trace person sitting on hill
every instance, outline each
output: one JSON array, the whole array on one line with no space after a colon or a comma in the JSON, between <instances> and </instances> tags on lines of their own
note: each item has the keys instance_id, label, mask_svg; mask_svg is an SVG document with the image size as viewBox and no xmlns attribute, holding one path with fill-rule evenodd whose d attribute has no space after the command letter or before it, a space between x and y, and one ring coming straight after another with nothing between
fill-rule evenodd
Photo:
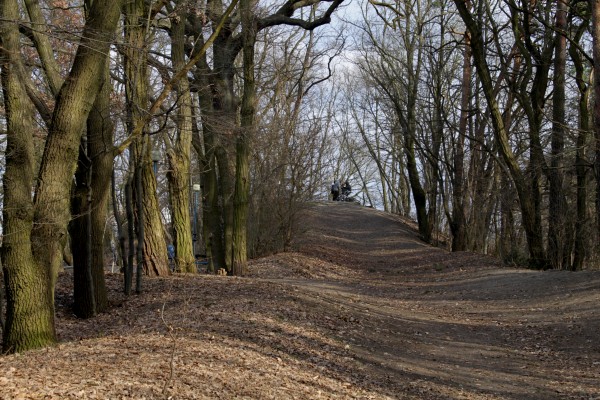
<instances>
[{"instance_id":1,"label":"person sitting on hill","mask_svg":"<svg viewBox=\"0 0 600 400\"><path fill-rule=\"evenodd\" d=\"M345 181L343 185L342 186L342 193L344 196L348 196L351 192L352 190L350 185L348 181Z\"/></svg>"}]
</instances>

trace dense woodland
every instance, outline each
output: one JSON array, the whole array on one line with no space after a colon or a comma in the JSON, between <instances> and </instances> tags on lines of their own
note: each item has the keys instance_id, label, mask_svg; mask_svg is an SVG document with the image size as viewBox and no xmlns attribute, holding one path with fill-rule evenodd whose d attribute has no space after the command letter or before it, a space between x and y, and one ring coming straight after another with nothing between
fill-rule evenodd
<instances>
[{"instance_id":1,"label":"dense woodland","mask_svg":"<svg viewBox=\"0 0 600 400\"><path fill-rule=\"evenodd\" d=\"M2 311L3 350L10 353L54 344L54 289L57 275L67 263L73 265L75 314L87 319L108 308L104 276L107 267L122 271L125 294L143 290L143 277L197 272L196 256L208 260L207 272L245 275L248 258L286 250L301 222L296 217L305 202L328 199L332 179L350 180L355 198L364 204L416 219L422 240L457 251L473 251L497 256L509 264L572 270L597 268L600 262L600 104L600 72L591 66L600 64L599 1L428 1L293 0L262 2L246 0L218 1L0 0L0 58L2 94L0 132L2 153L2 268L6 309ZM174 246L174 261L170 263L166 249Z\"/></svg>"}]
</instances>

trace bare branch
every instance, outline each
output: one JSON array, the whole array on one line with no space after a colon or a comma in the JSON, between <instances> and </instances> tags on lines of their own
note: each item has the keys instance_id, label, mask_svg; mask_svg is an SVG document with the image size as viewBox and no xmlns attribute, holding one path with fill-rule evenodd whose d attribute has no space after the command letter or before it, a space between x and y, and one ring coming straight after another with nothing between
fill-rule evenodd
<instances>
[{"instance_id":1,"label":"bare branch","mask_svg":"<svg viewBox=\"0 0 600 400\"><path fill-rule=\"evenodd\" d=\"M144 126L153 118L154 114L161 106L166 99L172 89L177 83L181 79L186 76L189 71L207 51L220 33L222 29L239 0L233 0L223 15L220 21L209 38L198 52L186 63L184 67L177 72L170 81L166 83L164 88L150 108L146 115L135 127L131 134L120 145L115 147L114 154L118 155L124 152L135 139L142 134Z\"/></svg>"},{"instance_id":2,"label":"bare branch","mask_svg":"<svg viewBox=\"0 0 600 400\"><path fill-rule=\"evenodd\" d=\"M307 30L312 30L320 26L331 22L331 16L336 9L345 1L343 0L289 0L275 13L258 21L257 26L258 30L277 25L285 25L298 26ZM312 6L322 2L330 2L331 4L321 17L311 21L307 21L299 18L294 18L292 17L295 11L303 7Z\"/></svg>"}]
</instances>

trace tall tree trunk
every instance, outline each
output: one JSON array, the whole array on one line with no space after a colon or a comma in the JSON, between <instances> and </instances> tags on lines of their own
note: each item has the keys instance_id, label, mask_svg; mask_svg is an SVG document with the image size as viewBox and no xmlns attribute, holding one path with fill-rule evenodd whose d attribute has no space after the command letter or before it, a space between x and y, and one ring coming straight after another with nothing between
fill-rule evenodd
<instances>
[{"instance_id":1,"label":"tall tree trunk","mask_svg":"<svg viewBox=\"0 0 600 400\"><path fill-rule=\"evenodd\" d=\"M212 98L213 106L213 111L211 128L218 128L212 132L220 132L215 137L215 150L218 172L218 187L220 196L223 233L223 251L224 267L229 275L232 271L233 247L233 223L234 213L233 198L235 189L236 137L238 130L238 104L239 100L236 95L234 87L235 69L235 59L240 50L232 39L233 32L224 30L214 43L213 51L214 57L214 74ZM221 8L218 13L223 13Z\"/></svg>"},{"instance_id":2,"label":"tall tree trunk","mask_svg":"<svg viewBox=\"0 0 600 400\"><path fill-rule=\"evenodd\" d=\"M426 145L429 150L424 157L429 167L425 170L429 170L428 187L429 224L433 230L439 231L440 223L443 213L445 198L444 180L440 178L442 160L441 149L445 134L444 130L446 118L444 99L447 95L445 91L444 82L446 58L450 54L446 51L446 47L443 43L436 53L430 57L432 68L432 75L433 113L431 125L431 143ZM460 178L462 182L464 151L464 137L459 136L457 146L457 154L461 157L455 158L460 164ZM445 17L447 13L441 12L439 16L439 37L442 43L445 41L446 31ZM453 211L456 206L457 211L463 209L462 200L456 205L453 199ZM419 40L419 49L424 46ZM462 210L463 219L464 221L464 210ZM435 240L439 241L439 234Z\"/></svg>"},{"instance_id":3,"label":"tall tree trunk","mask_svg":"<svg viewBox=\"0 0 600 400\"><path fill-rule=\"evenodd\" d=\"M575 77L579 92L579 100L578 104L579 114L579 131L577 135L575 167L576 171L576 182L577 186L576 193L576 214L575 233L572 270L581 270L588 254L587 249L589 241L587 228L588 222L587 198L588 196L587 185L586 146L587 138L591 129L589 107L590 89L585 79L585 68L582 56L577 45L570 44L569 51L576 73ZM583 34L587 31L587 24L582 24L577 30L573 39L574 43L579 43Z\"/></svg>"},{"instance_id":4,"label":"tall tree trunk","mask_svg":"<svg viewBox=\"0 0 600 400\"><path fill-rule=\"evenodd\" d=\"M82 140L79 159L75 191L72 201L72 213L74 218L69 225L74 261L74 312L78 317L88 318L106 310L108 303L104 272L105 265L104 254L104 233L106 222L112 170L112 143L114 128L110 115L110 103L111 85L107 60L103 75L104 81L88 117L86 140Z\"/></svg>"},{"instance_id":5,"label":"tall tree trunk","mask_svg":"<svg viewBox=\"0 0 600 400\"><path fill-rule=\"evenodd\" d=\"M215 272L221 268L225 268L224 247L221 214L221 208L219 202L219 184L217 162L215 153L216 145L216 131L217 123L213 107L213 100L208 79L210 74L206 66L201 63L195 71L195 84L202 89L199 92L199 104L202 111L202 143L198 140L193 142L199 158L203 160L201 174L203 193L202 206L203 230L209 272Z\"/></svg>"},{"instance_id":6,"label":"tall tree trunk","mask_svg":"<svg viewBox=\"0 0 600 400\"><path fill-rule=\"evenodd\" d=\"M417 117L416 112L419 80L421 68L422 50L421 46L416 46L412 40L407 40L407 59L406 63L409 69L409 79L407 84L406 115L406 119L404 129L404 151L407 159L406 166L408 172L410 185L417 214L417 220L420 234L423 240L430 243L432 239L432 233L433 229L432 220L428 214L427 195L422 185L419 177L418 166L415 150L415 139L417 135ZM405 28L405 34L407 38L411 38L413 28L410 23L411 18L407 18L407 22ZM430 210L435 210L435 203L429 205ZM437 182L430 183L437 186Z\"/></svg>"},{"instance_id":7,"label":"tall tree trunk","mask_svg":"<svg viewBox=\"0 0 600 400\"><path fill-rule=\"evenodd\" d=\"M74 294L74 314L81 318L89 318L96 315L96 307L94 293L94 283L92 277L92 265L91 246L92 242L91 231L91 200L92 196L91 177L92 162L88 156L88 148L87 137L83 136L79 151L79 159L75 176L74 187L71 199L71 213L73 217L69 224L69 232L72 239Z\"/></svg>"},{"instance_id":8,"label":"tall tree trunk","mask_svg":"<svg viewBox=\"0 0 600 400\"><path fill-rule=\"evenodd\" d=\"M450 222L450 228L452 235L452 251L464 251L468 248L464 196L464 142L468 134L469 118L469 109L471 94L471 80L472 74L470 40L469 33L465 32L464 36L465 42L465 46L463 54L463 64L461 94L461 103L460 118L457 142L455 144L452 202L452 216Z\"/></svg>"},{"instance_id":9,"label":"tall tree trunk","mask_svg":"<svg viewBox=\"0 0 600 400\"><path fill-rule=\"evenodd\" d=\"M91 203L91 270L94 288L95 305L97 313L105 312L108 307L108 300L105 279L105 232L108 215L113 167L113 148L114 126L110 113L112 86L110 78L109 64L107 60L104 72L104 80L103 84L88 118L87 130L88 138L88 155L91 159L92 166L91 181L92 194Z\"/></svg>"},{"instance_id":10,"label":"tall tree trunk","mask_svg":"<svg viewBox=\"0 0 600 400\"><path fill-rule=\"evenodd\" d=\"M576 193L576 214L575 233L573 261L571 267L572 270L581 270L588 255L587 247L589 240L587 233L588 218L587 201L588 194L587 187L587 175L588 169L586 165L586 144L588 133L590 130L588 106L589 100L589 92L586 88L580 95L579 107L580 117L579 130L576 143L577 146L575 164L576 168L576 182L577 186Z\"/></svg>"},{"instance_id":11,"label":"tall tree trunk","mask_svg":"<svg viewBox=\"0 0 600 400\"><path fill-rule=\"evenodd\" d=\"M3 185L4 194L2 211L3 215L2 261L7 305L2 347L3 352L19 352L29 349L47 346L57 341L54 326L54 302L51 284L50 271L34 259L32 252L31 234L33 226L33 201L31 192L34 182L34 174L35 158L32 132L34 131L34 109L29 99L21 77L25 74L20 56L20 46L18 26L19 10L16 0L1 0L0 5L0 64L4 104L6 112L7 136Z\"/></svg>"},{"instance_id":12,"label":"tall tree trunk","mask_svg":"<svg viewBox=\"0 0 600 400\"><path fill-rule=\"evenodd\" d=\"M241 0L240 4L242 23L243 47L243 74L244 82L241 109L241 131L237 139L236 154L236 174L234 200L233 238L232 243L233 247L232 274L238 276L247 275L247 233L248 201L250 184L249 167L249 143L254 131L255 107L256 90L254 72L254 48L256 35L250 8L251 0Z\"/></svg>"},{"instance_id":13,"label":"tall tree trunk","mask_svg":"<svg viewBox=\"0 0 600 400\"><path fill-rule=\"evenodd\" d=\"M425 157L428 172L427 184L428 188L427 193L427 202L428 226L432 233L438 226L438 220L440 217L438 207L439 192L444 190L443 186L440 182L440 168L439 164L440 156L440 150L443 138L444 130L443 120L444 118L440 95L441 92L437 92L434 109L435 116L436 120L432 130L430 154ZM436 244L438 239L436 238Z\"/></svg>"},{"instance_id":14,"label":"tall tree trunk","mask_svg":"<svg viewBox=\"0 0 600 400\"><path fill-rule=\"evenodd\" d=\"M219 198L218 179L216 161L216 157L214 153L214 149L208 149L206 154L207 162L205 169L202 174L204 183L203 220L205 244L206 245L209 271L214 272L221 268L225 268L223 233L223 226L221 218L221 209L219 203Z\"/></svg>"},{"instance_id":15,"label":"tall tree trunk","mask_svg":"<svg viewBox=\"0 0 600 400\"><path fill-rule=\"evenodd\" d=\"M248 273L247 252L247 223L249 202L248 202L250 182L249 165L249 137L254 127L242 125L242 131L237 139L235 191L233 202L233 208L232 257L232 274L236 276L243 276Z\"/></svg>"},{"instance_id":16,"label":"tall tree trunk","mask_svg":"<svg viewBox=\"0 0 600 400\"><path fill-rule=\"evenodd\" d=\"M210 232L207 239L210 243L212 261L216 268L223 268L230 274L232 269L233 209L233 199L235 187L235 171L236 135L238 131L237 114L238 101L234 89L235 70L234 65L236 56L239 51L231 37L233 32L227 29L220 32L214 42L213 49L214 58L212 71L204 59L199 64L195 79L198 86L209 88L200 92L200 105L202 112L206 157L209 169L206 177L205 188L208 206L204 211L208 214L204 224ZM215 16L223 13L221 2L214 2Z\"/></svg>"},{"instance_id":17,"label":"tall tree trunk","mask_svg":"<svg viewBox=\"0 0 600 400\"><path fill-rule=\"evenodd\" d=\"M145 122L145 114L149 104L148 97L147 44L146 39L148 19L148 10L143 0L133 0L125 3L125 54L126 95L127 99L127 123L130 135L138 125ZM169 275L169 271L163 226L161 218L156 190L156 180L150 156L151 151L147 135L143 134L133 144L131 150L135 157L135 163L141 169L140 174L142 192L134 190L134 198L141 197L143 205L143 218L137 220L144 225L144 270L146 274L153 276L160 276Z\"/></svg>"},{"instance_id":18,"label":"tall tree trunk","mask_svg":"<svg viewBox=\"0 0 600 400\"><path fill-rule=\"evenodd\" d=\"M227 137L221 138L220 143L216 150L216 154L219 182L218 186L221 203L221 209L223 232L223 247L224 267L229 275L232 271L233 249L233 226L234 212L233 199L235 188L235 164L236 160L235 156L236 150L232 143L235 133L234 117L232 115L228 118L225 118L228 130Z\"/></svg>"},{"instance_id":19,"label":"tall tree trunk","mask_svg":"<svg viewBox=\"0 0 600 400\"><path fill-rule=\"evenodd\" d=\"M177 134L173 147L167 151L170 167L167 175L169 179L172 222L175 248L175 261L178 271L191 273L196 272L193 244L193 239L191 234L190 199L190 172L191 166L190 159L192 139L192 104L188 78L184 77L179 82L176 89L178 106L176 120ZM174 68L178 70L185 65L185 27L187 20L187 14L184 7L179 7L179 13L176 18L172 18L171 41L171 55Z\"/></svg>"},{"instance_id":20,"label":"tall tree trunk","mask_svg":"<svg viewBox=\"0 0 600 400\"><path fill-rule=\"evenodd\" d=\"M556 40L554 64L553 118L551 140L551 156L549 174L549 199L548 256L551 266L558 269L569 268L570 260L570 250L568 245L567 234L570 230L567 226L566 204L563 173L564 164L563 159L565 130L565 79L566 57L566 36L562 33L567 31L567 0L557 0L556 20L555 24L556 32Z\"/></svg>"}]
</instances>

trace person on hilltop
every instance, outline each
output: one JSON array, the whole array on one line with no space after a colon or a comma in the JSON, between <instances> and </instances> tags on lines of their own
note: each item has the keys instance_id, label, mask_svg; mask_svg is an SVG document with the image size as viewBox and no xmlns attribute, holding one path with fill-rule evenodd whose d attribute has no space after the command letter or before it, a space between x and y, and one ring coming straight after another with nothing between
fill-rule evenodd
<instances>
[{"instance_id":1,"label":"person on hilltop","mask_svg":"<svg viewBox=\"0 0 600 400\"><path fill-rule=\"evenodd\" d=\"M346 196L346 197L351 193L352 189L348 181L346 180L342 186L341 191L342 189L342 195Z\"/></svg>"},{"instance_id":2,"label":"person on hilltop","mask_svg":"<svg viewBox=\"0 0 600 400\"><path fill-rule=\"evenodd\" d=\"M333 201L338 201L339 199L340 189L340 185L338 180L334 180L334 182L331 187L331 192L333 199Z\"/></svg>"}]
</instances>

